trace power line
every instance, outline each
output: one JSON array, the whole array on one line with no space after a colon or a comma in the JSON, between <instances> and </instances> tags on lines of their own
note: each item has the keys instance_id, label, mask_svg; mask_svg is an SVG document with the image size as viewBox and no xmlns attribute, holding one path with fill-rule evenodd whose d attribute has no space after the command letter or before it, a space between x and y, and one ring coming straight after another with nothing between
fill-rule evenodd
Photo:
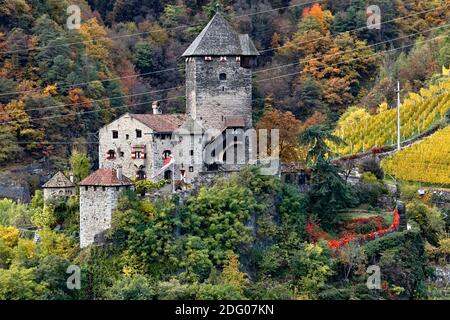
<instances>
[{"instance_id":1,"label":"power line","mask_svg":"<svg viewBox=\"0 0 450 320\"><path fill-rule=\"evenodd\" d=\"M109 98L97 99L93 100L89 100L89 103L114 100L118 99L134 97L138 96L147 95L151 93L156 93L168 91L177 89L181 88L185 88L185 86L176 86L178 87L174 87L163 89L151 91L147 91L140 93L125 95ZM60 105L56 105L40 108L28 109L24 110L28 112L33 111L40 111L52 109L56 108L60 108L68 106L83 105L87 105L88 103L74 103L70 104Z\"/></svg>"},{"instance_id":2,"label":"power line","mask_svg":"<svg viewBox=\"0 0 450 320\"><path fill-rule=\"evenodd\" d=\"M376 53L369 55L361 57L359 57L347 60L334 64L328 66L335 66L346 63L359 60L365 58L378 55L384 53L392 52L407 48L416 45L416 43L411 44L407 45L397 48L395 48L388 50L380 51ZM295 75L299 74L304 73L303 71L299 71L297 72L283 75L266 79L262 79L255 81L257 82L261 82L268 81ZM438 39L446 37L447 36L439 36L426 40L418 42L420 43L426 43Z\"/></svg>"},{"instance_id":3,"label":"power line","mask_svg":"<svg viewBox=\"0 0 450 320\"><path fill-rule=\"evenodd\" d=\"M78 112L73 114L65 115L58 115L40 118L28 119L28 121L45 120L70 116L83 115L89 113L99 112L103 111L123 108L130 107L147 104L153 101L146 101L146 102L107 108L99 110L94 110L83 112ZM378 52L371 55L364 56L342 61L328 66L326 67L335 66L342 64L378 55L389 52L392 52L410 47L415 45L415 43L392 49ZM255 82L261 82L273 80L304 73L302 70L297 72L283 75L269 78L261 79ZM436 40L437 39L445 37L446 36L440 36L425 40L418 43L424 43ZM160 101L166 101L178 99L186 97L184 96L178 96L159 100ZM13 120L11 121L3 122L3 124L22 122L19 120ZM256 101L260 99L252 99L252 101ZM221 100L228 100L226 97Z\"/></svg>"},{"instance_id":4,"label":"power line","mask_svg":"<svg viewBox=\"0 0 450 320\"><path fill-rule=\"evenodd\" d=\"M431 31L443 28L449 26L450 24L445 25L429 29L402 37L399 37L370 45L364 46L363 47L336 53L328 56L316 58L304 59L294 63L276 66L253 72L256 74L269 71L287 67L291 66L298 65L305 62L317 61L324 58L329 58L335 56L339 56L348 53L369 48L375 46L397 40L411 37L422 33ZM185 86L178 86L159 90L149 91L144 92L135 94L118 96L117 97L98 99L94 100L90 100L89 103L113 100L124 98L146 95L152 93L156 93L174 90L182 88L185 88ZM42 108L27 109L26 112L37 111L43 111L56 108L61 108L67 106L73 106L79 104L83 105L83 103L73 103L71 104L59 105L55 105Z\"/></svg>"},{"instance_id":5,"label":"power line","mask_svg":"<svg viewBox=\"0 0 450 320\"><path fill-rule=\"evenodd\" d=\"M305 60L301 60L298 62L276 66L261 70L255 71L254 74L258 74L258 73L270 71L272 70L300 64L303 62L308 62L318 60L323 58L327 58L335 56L338 56L342 54L349 53L377 46L381 44L387 43L398 40L411 37L417 35L427 32L429 32L444 28L450 26L450 24L445 24L447 25L444 25L418 32L405 36L395 38L373 44L350 50L348 50L325 56L324 56L320 58L313 58Z\"/></svg>"},{"instance_id":6,"label":"power line","mask_svg":"<svg viewBox=\"0 0 450 320\"><path fill-rule=\"evenodd\" d=\"M108 39L106 40L115 39L119 39L123 38L139 36L148 34L168 31L182 29L186 29L192 27L201 26L205 23L193 25L183 25L175 27L164 29L158 29L124 35L115 36L109 37L100 37L100 39ZM98 37L97 39L87 40L74 42L53 46L44 46L32 48L27 48L0 52L0 54L8 54L21 52L25 51L25 52L52 48L63 47L67 47L73 45L86 43L90 43L98 41ZM237 18L267 13L284 9L314 4L316 3L326 1L324 0L318 0L310 2L292 5L288 6L280 7L268 10L247 14L243 14L232 17L233 18Z\"/></svg>"},{"instance_id":7,"label":"power line","mask_svg":"<svg viewBox=\"0 0 450 320\"><path fill-rule=\"evenodd\" d=\"M436 8L423 11L406 16L404 16L390 20L382 22L379 24L381 25L405 19L422 14L428 13L434 11L448 7L450 5L444 5ZM353 32L361 31L370 28L367 26L363 27L362 27L337 33L336 34L332 34L330 35L334 36L346 33ZM299 45L318 41L319 40L327 38L327 35L310 41L305 41L297 44ZM276 48L272 48L259 51L261 53L271 51L278 50L286 46L287 45L284 45Z\"/></svg>"},{"instance_id":8,"label":"power line","mask_svg":"<svg viewBox=\"0 0 450 320\"><path fill-rule=\"evenodd\" d=\"M114 81L124 79L135 78L148 75L167 72L172 71L184 71L184 68L175 67L177 68L170 68L153 71L149 72L126 76L120 77L109 78L100 80L94 80L86 82L72 84L68 85L61 86L58 88L69 88L79 86L87 85L91 83L98 82L104 83L102 82ZM408 18L414 16L430 12L435 11L448 6L448 5L447 5L423 11L413 14L406 16L401 17L380 23L381 25ZM34 88L36 89L29 90L12 92L0 93L0 96L17 95L28 93L36 92L43 89L41 88ZM334 34L333 36L366 29L367 27L363 27L361 28L349 30ZM260 53L265 52L277 50L282 48L287 45L284 45L279 47L267 49L259 51ZM326 38L326 36L314 39L307 42L306 41L298 44L310 43L318 41L322 39ZM273 11L288 8L293 6L288 6L275 9L268 11ZM304 4L302 5L312 4L321 1L316 1L314 2ZM247 16L245 15L235 16L238 17ZM261 71L257 71L254 73L263 72ZM393 41L397 39L392 39L389 41ZM256 34L260 34L257 31ZM300 6L298 5L292 5L295 6Z\"/></svg>"}]
</instances>

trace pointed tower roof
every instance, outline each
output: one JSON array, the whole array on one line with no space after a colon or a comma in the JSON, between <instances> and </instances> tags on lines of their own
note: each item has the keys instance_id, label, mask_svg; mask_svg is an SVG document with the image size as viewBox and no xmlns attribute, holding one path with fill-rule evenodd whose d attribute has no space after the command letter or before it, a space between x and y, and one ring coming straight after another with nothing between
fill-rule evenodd
<instances>
[{"instance_id":1,"label":"pointed tower roof","mask_svg":"<svg viewBox=\"0 0 450 320\"><path fill-rule=\"evenodd\" d=\"M48 181L41 187L46 188L72 188L76 186L63 174L63 173L59 171Z\"/></svg>"},{"instance_id":2,"label":"pointed tower roof","mask_svg":"<svg viewBox=\"0 0 450 320\"><path fill-rule=\"evenodd\" d=\"M252 41L247 34L243 35L239 35L222 16L218 11L207 25L182 55L183 57L192 56L226 56L230 55L243 56L255 56L259 55L257 50Z\"/></svg>"}]
</instances>

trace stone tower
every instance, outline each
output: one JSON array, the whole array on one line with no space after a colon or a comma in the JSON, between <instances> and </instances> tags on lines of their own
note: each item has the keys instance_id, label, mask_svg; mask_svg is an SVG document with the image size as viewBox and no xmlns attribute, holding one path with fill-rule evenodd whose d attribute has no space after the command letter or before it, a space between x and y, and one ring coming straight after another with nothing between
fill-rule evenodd
<instances>
[{"instance_id":1,"label":"stone tower","mask_svg":"<svg viewBox=\"0 0 450 320\"><path fill-rule=\"evenodd\" d=\"M117 205L120 193L127 189L132 187L132 181L121 173L121 169L99 169L80 182L80 247L82 248L96 242L96 236L111 227L111 222L112 214Z\"/></svg>"},{"instance_id":2,"label":"stone tower","mask_svg":"<svg viewBox=\"0 0 450 320\"><path fill-rule=\"evenodd\" d=\"M251 105L252 95L252 68L255 64L256 58L259 54L253 43L247 34L242 35L237 33L222 16L218 9L216 14L183 54L186 60L186 81L187 113L195 120L202 124L205 129L215 129L222 130L225 126L227 119L244 118L245 128L250 128L252 124L252 109Z\"/></svg>"}]
</instances>

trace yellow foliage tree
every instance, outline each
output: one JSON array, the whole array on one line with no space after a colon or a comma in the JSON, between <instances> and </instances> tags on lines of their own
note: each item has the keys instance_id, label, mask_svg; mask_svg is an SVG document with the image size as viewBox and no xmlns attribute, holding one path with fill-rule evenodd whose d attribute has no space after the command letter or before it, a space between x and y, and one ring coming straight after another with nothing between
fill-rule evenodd
<instances>
[{"instance_id":1,"label":"yellow foliage tree","mask_svg":"<svg viewBox=\"0 0 450 320\"><path fill-rule=\"evenodd\" d=\"M111 41L108 37L106 30L99 24L96 18L92 18L83 23L79 31L80 33L86 41L85 43L87 52L91 57L104 61L108 59L110 49L112 45Z\"/></svg>"},{"instance_id":2,"label":"yellow foliage tree","mask_svg":"<svg viewBox=\"0 0 450 320\"><path fill-rule=\"evenodd\" d=\"M231 254L228 263L225 265L221 276L223 283L230 285L240 290L242 290L247 282L248 281L248 277L246 273L240 271L239 268L240 265L238 257L236 254Z\"/></svg>"},{"instance_id":3,"label":"yellow foliage tree","mask_svg":"<svg viewBox=\"0 0 450 320\"><path fill-rule=\"evenodd\" d=\"M10 226L4 226L0 225L0 239L6 246L10 248L14 248L17 244L19 240L19 231L17 228Z\"/></svg>"}]
</instances>

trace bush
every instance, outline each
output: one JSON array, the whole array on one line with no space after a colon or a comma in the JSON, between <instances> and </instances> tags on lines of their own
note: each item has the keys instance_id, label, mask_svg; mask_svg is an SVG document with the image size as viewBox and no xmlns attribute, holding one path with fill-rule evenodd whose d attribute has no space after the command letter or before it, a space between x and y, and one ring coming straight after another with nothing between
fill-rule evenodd
<instances>
[{"instance_id":1,"label":"bush","mask_svg":"<svg viewBox=\"0 0 450 320\"><path fill-rule=\"evenodd\" d=\"M23 204L17 203L9 199L2 199L0 202L0 225L9 226L13 226L17 227L22 228L30 227L32 225L31 221L31 217L34 211L30 209L27 205Z\"/></svg>"},{"instance_id":2,"label":"bush","mask_svg":"<svg viewBox=\"0 0 450 320\"><path fill-rule=\"evenodd\" d=\"M335 287L328 285L321 290L321 291L317 297L321 300L346 300L350 299L351 295L350 290L346 288L341 288L339 289Z\"/></svg>"},{"instance_id":3,"label":"bush","mask_svg":"<svg viewBox=\"0 0 450 320\"><path fill-rule=\"evenodd\" d=\"M424 294L427 271L424 244L423 240L419 232L415 231L405 231L390 234L382 238L377 239L364 246L364 250L372 263L379 265L382 271L383 280L387 281L391 285L404 288L405 296L410 297L420 296Z\"/></svg>"},{"instance_id":4,"label":"bush","mask_svg":"<svg viewBox=\"0 0 450 320\"><path fill-rule=\"evenodd\" d=\"M361 180L358 184L356 189L358 198L361 204L368 204L374 207L378 206L378 201L381 196L388 193L388 189L386 187L381 181L377 180L376 176L373 173L367 172L362 175Z\"/></svg>"},{"instance_id":5,"label":"bush","mask_svg":"<svg viewBox=\"0 0 450 320\"><path fill-rule=\"evenodd\" d=\"M156 292L151 280L147 277L142 275L137 274L132 276L122 275L115 281L111 287L107 289L105 294L105 298L111 300L150 300L155 298Z\"/></svg>"},{"instance_id":6,"label":"bush","mask_svg":"<svg viewBox=\"0 0 450 320\"><path fill-rule=\"evenodd\" d=\"M445 223L444 218L442 214L438 209L429 207L423 203L418 201L412 201L407 206L407 217L411 220L418 224L423 235L432 245L437 246L439 239L444 232L445 228Z\"/></svg>"},{"instance_id":7,"label":"bush","mask_svg":"<svg viewBox=\"0 0 450 320\"><path fill-rule=\"evenodd\" d=\"M245 291L247 297L253 300L289 300L294 299L295 295L294 291L288 283L283 283L278 280L268 279L264 278L264 279L255 283L247 289Z\"/></svg>"},{"instance_id":8,"label":"bush","mask_svg":"<svg viewBox=\"0 0 450 320\"><path fill-rule=\"evenodd\" d=\"M384 172L381 167L380 165L380 161L375 157L365 158L360 164L359 167L360 172L363 173L372 173L377 179L382 180L384 179Z\"/></svg>"}]
</instances>

